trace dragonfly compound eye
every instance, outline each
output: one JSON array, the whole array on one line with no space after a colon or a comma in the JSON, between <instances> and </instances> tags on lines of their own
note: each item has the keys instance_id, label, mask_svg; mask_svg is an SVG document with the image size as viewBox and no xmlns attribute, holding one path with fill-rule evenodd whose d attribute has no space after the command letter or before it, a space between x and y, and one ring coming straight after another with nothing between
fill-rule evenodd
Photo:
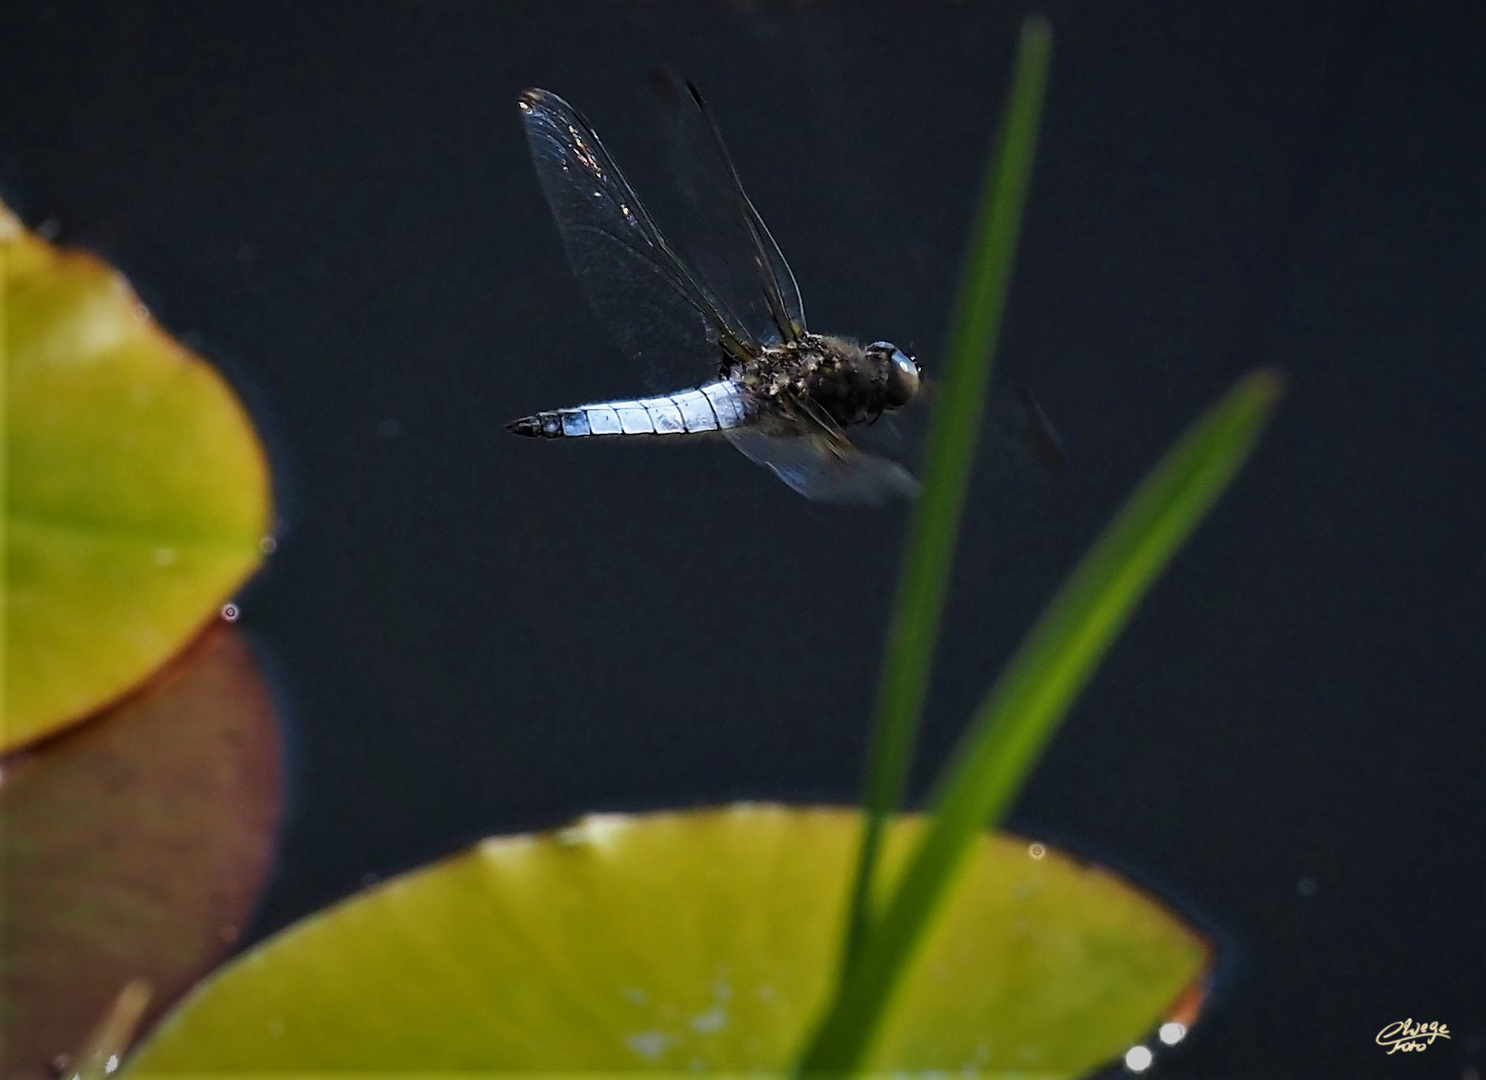
<instances>
[{"instance_id":1,"label":"dragonfly compound eye","mask_svg":"<svg viewBox=\"0 0 1486 1080\"><path fill-rule=\"evenodd\" d=\"M881 348L887 352L887 375L885 389L885 404L887 408L896 409L906 405L917 393L920 387L920 369L916 361L898 348L887 343L876 343L872 348Z\"/></svg>"}]
</instances>

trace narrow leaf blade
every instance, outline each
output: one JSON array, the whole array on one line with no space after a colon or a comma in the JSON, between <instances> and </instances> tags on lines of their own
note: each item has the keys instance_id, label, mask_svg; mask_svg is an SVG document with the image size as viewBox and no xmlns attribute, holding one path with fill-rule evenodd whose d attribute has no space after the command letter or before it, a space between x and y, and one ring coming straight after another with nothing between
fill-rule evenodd
<instances>
[{"instance_id":1,"label":"narrow leaf blade","mask_svg":"<svg viewBox=\"0 0 1486 1080\"><path fill-rule=\"evenodd\" d=\"M884 1017L984 828L998 819L1020 789L1042 748L1141 598L1243 464L1284 387L1280 374L1263 368L1241 381L1176 444L1147 476L1050 605L980 708L939 785L934 818L898 883L802 1061L803 1072L851 1070L866 1065Z\"/></svg>"},{"instance_id":2,"label":"narrow leaf blade","mask_svg":"<svg viewBox=\"0 0 1486 1080\"><path fill-rule=\"evenodd\" d=\"M1010 281L1012 263L1033 160L1051 50L1051 30L1043 19L1026 20L996 149L987 168L965 268L952 317L941 391L930 430L924 468L925 486L911 524L884 654L883 672L868 759L864 801L867 813L853 889L844 967L849 967L867 928L869 892L885 822L901 802L922 709L967 488L974 461L978 432Z\"/></svg>"}]
</instances>

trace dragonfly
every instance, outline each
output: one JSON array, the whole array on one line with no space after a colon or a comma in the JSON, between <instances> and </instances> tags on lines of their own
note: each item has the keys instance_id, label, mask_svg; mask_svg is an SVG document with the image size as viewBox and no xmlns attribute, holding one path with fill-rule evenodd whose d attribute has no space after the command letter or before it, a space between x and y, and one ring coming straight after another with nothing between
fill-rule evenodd
<instances>
[{"instance_id":1,"label":"dragonfly","mask_svg":"<svg viewBox=\"0 0 1486 1080\"><path fill-rule=\"evenodd\" d=\"M642 369L674 371L677 389L657 396L608 400L533 413L509 423L509 431L532 438L658 441L725 440L808 499L834 503L876 503L916 494L919 483L902 464L853 444L847 433L911 403L919 394L924 375L916 357L887 341L869 342L808 331L795 275L746 194L721 136L694 84L669 81L660 88L671 107L675 164L698 243L685 259L669 242L587 120L557 94L533 87L519 94L518 104L535 169L573 271L599 320Z\"/></svg>"}]
</instances>

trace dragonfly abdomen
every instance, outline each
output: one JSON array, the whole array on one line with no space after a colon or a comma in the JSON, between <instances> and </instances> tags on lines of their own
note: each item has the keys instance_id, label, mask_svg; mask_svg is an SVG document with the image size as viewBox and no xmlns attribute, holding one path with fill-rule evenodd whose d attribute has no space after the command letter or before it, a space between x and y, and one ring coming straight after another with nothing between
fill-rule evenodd
<instances>
[{"instance_id":1,"label":"dragonfly abdomen","mask_svg":"<svg viewBox=\"0 0 1486 1080\"><path fill-rule=\"evenodd\" d=\"M696 389L654 398L611 401L537 413L512 422L508 428L515 433L529 437L550 438L598 436L631 436L650 437L713 433L747 425L754 418L752 404L731 381L718 381Z\"/></svg>"}]
</instances>

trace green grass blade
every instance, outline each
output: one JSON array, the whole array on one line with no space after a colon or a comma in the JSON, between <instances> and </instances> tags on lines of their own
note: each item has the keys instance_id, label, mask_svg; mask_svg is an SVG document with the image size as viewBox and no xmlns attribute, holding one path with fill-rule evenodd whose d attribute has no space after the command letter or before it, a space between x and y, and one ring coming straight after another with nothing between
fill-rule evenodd
<instances>
[{"instance_id":1,"label":"green grass blade","mask_svg":"<svg viewBox=\"0 0 1486 1080\"><path fill-rule=\"evenodd\" d=\"M1284 387L1282 377L1266 368L1243 379L1168 452L1137 489L1049 606L979 709L939 784L934 820L909 861L881 917L870 930L851 973L831 1005L800 1067L803 1073L861 1068L894 994L982 829L999 817L1018 792L1046 741L1148 588L1240 468Z\"/></svg>"},{"instance_id":2,"label":"green grass blade","mask_svg":"<svg viewBox=\"0 0 1486 1080\"><path fill-rule=\"evenodd\" d=\"M843 968L849 968L867 929L869 887L885 819L900 806L920 718L993 360L1032 163L1051 48L1051 32L1045 21L1033 17L1023 24L1020 46L997 147L985 177L964 273L953 311L941 387L928 438L924 467L925 487L909 530L887 642L865 780L865 825L851 901Z\"/></svg>"}]
</instances>

